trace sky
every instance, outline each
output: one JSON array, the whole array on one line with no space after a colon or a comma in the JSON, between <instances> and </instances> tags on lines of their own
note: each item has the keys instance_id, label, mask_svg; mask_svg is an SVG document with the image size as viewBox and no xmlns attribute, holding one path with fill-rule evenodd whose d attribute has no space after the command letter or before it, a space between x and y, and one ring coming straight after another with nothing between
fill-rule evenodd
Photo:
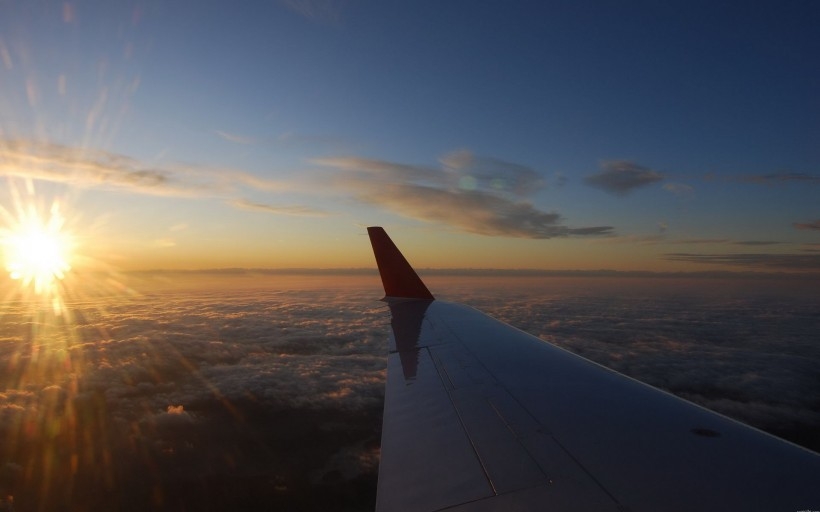
<instances>
[{"instance_id":1,"label":"sky","mask_svg":"<svg viewBox=\"0 0 820 512\"><path fill-rule=\"evenodd\" d=\"M389 312L376 299L382 295L365 226L383 225L437 297L469 303L537 336L656 386L817 451L817 279L725 279L702 271L820 273L820 4L814 1L742 2L415 2L344 0L68 2L0 0L0 245L8 274L31 288L13 286L0 275L0 431L0 484L0 499L9 490L20 510L32 503L54 509L71 497L76 508L127 509L234 508L368 509L374 498ZM636 279L632 273L576 281L574 271L601 271L694 272L683 279ZM557 270L549 278L526 272L479 280L430 269ZM276 272L291 269L370 269L356 272Z\"/></svg>"},{"instance_id":2,"label":"sky","mask_svg":"<svg viewBox=\"0 0 820 512\"><path fill-rule=\"evenodd\" d=\"M382 224L418 267L652 271L820 271L820 68L820 5L814 1L687 2L412 2L349 0L273 0L235 3L205 1L155 2L0 2L0 173L6 184L0 191L6 229L29 205L48 218L57 203L63 232L71 235L74 266L124 270L234 268L360 268L374 265L363 227Z\"/></svg>"}]
</instances>

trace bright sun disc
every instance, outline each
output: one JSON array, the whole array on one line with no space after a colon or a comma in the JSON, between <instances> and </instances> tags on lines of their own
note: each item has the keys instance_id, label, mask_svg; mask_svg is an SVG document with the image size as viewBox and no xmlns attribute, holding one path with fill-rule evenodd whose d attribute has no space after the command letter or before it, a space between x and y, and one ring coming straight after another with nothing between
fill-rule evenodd
<instances>
[{"instance_id":1,"label":"bright sun disc","mask_svg":"<svg viewBox=\"0 0 820 512\"><path fill-rule=\"evenodd\" d=\"M32 286L37 294L50 293L57 281L63 279L67 271L71 268L69 262L71 245L69 235L62 230L64 221L55 202L51 209L49 217L46 221L33 209L23 216L13 228L3 230L2 243L4 247L6 260L6 268L12 279L20 280L24 286Z\"/></svg>"}]
</instances>

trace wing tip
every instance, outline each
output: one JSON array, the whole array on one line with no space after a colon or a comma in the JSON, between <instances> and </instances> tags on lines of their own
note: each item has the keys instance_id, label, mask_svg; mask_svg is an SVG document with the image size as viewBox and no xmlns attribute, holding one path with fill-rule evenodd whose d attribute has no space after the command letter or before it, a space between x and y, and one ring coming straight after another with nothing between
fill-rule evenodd
<instances>
[{"instance_id":1,"label":"wing tip","mask_svg":"<svg viewBox=\"0 0 820 512\"><path fill-rule=\"evenodd\" d=\"M372 226L367 229L385 292L385 296L382 300L390 302L401 300L435 300L435 298L397 247L381 226Z\"/></svg>"}]
</instances>

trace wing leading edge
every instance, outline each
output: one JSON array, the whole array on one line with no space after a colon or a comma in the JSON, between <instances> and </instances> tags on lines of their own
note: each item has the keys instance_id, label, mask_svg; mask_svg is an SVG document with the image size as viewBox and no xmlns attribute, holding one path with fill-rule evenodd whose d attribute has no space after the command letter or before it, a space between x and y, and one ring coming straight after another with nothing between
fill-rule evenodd
<instances>
[{"instance_id":1,"label":"wing leading edge","mask_svg":"<svg viewBox=\"0 0 820 512\"><path fill-rule=\"evenodd\" d=\"M382 228L368 228L388 300L409 293L398 293L394 283L419 282L427 294L388 301L392 316L377 500L377 511L487 510L634 511L817 510L820 506L820 459L818 455L615 372L464 306L435 300Z\"/></svg>"}]
</instances>

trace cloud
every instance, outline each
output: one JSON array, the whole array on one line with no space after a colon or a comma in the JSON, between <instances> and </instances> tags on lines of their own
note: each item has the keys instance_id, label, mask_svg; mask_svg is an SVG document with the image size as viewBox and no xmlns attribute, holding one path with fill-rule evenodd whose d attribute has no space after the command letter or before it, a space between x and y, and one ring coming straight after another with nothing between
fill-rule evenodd
<instances>
[{"instance_id":1,"label":"cloud","mask_svg":"<svg viewBox=\"0 0 820 512\"><path fill-rule=\"evenodd\" d=\"M362 179L381 180L385 182L400 181L419 181L436 185L450 185L452 180L436 168L403 164L379 160L356 157L328 157L310 160L315 164L325 167L329 167L348 172L342 175L342 179Z\"/></svg>"},{"instance_id":2,"label":"cloud","mask_svg":"<svg viewBox=\"0 0 820 512\"><path fill-rule=\"evenodd\" d=\"M166 168L149 167L135 159L109 152L85 148L78 148L47 142L0 139L0 175L15 176L61 183L87 188L93 187L162 196L189 197L220 196L233 193L237 187L245 186L268 191L285 189L289 186L283 183L264 179L240 171L228 170L215 170L193 167L178 166Z\"/></svg>"},{"instance_id":3,"label":"cloud","mask_svg":"<svg viewBox=\"0 0 820 512\"><path fill-rule=\"evenodd\" d=\"M607 238L604 242L609 243L638 243L650 245L658 244L669 245L728 245L751 246L764 246L781 245L785 242L765 240L733 240L729 238L671 238L666 235L668 227L661 227L660 233L652 235L633 235Z\"/></svg>"},{"instance_id":4,"label":"cloud","mask_svg":"<svg viewBox=\"0 0 820 512\"><path fill-rule=\"evenodd\" d=\"M239 144L245 145L249 145L257 143L257 138L230 133L223 131L216 131L217 135L225 140Z\"/></svg>"},{"instance_id":5,"label":"cloud","mask_svg":"<svg viewBox=\"0 0 820 512\"><path fill-rule=\"evenodd\" d=\"M686 198L692 195L694 189L689 185L678 183L667 183L663 185L663 189L683 198Z\"/></svg>"},{"instance_id":6,"label":"cloud","mask_svg":"<svg viewBox=\"0 0 820 512\"><path fill-rule=\"evenodd\" d=\"M758 184L771 185L793 182L808 184L820 184L820 175L815 175L806 173L790 172L780 172L771 174L759 175L750 175L742 176L736 179L742 182Z\"/></svg>"},{"instance_id":7,"label":"cloud","mask_svg":"<svg viewBox=\"0 0 820 512\"><path fill-rule=\"evenodd\" d=\"M607 234L613 229L609 226L572 229L560 224L561 216L556 213L542 212L525 202L513 202L479 191L455 191L410 184L397 184L373 188L366 186L359 187L359 199L368 203L378 205L409 217L448 224L473 233L491 236L506 236L528 238L548 238L572 235L588 235Z\"/></svg>"},{"instance_id":8,"label":"cloud","mask_svg":"<svg viewBox=\"0 0 820 512\"><path fill-rule=\"evenodd\" d=\"M801 230L820 231L820 220L815 220L815 221L803 223L794 223L793 225L796 229Z\"/></svg>"},{"instance_id":9,"label":"cloud","mask_svg":"<svg viewBox=\"0 0 820 512\"><path fill-rule=\"evenodd\" d=\"M177 245L175 240L171 238L164 238L154 239L154 244L156 247L163 248L175 247Z\"/></svg>"},{"instance_id":10,"label":"cloud","mask_svg":"<svg viewBox=\"0 0 820 512\"><path fill-rule=\"evenodd\" d=\"M726 238L685 238L675 240L671 243L680 244L698 245L705 244L721 244L732 243L730 239Z\"/></svg>"},{"instance_id":11,"label":"cloud","mask_svg":"<svg viewBox=\"0 0 820 512\"><path fill-rule=\"evenodd\" d=\"M230 169L214 169L192 166L149 167L135 159L109 152L83 148L77 148L45 142L0 139L0 175L61 183L82 188L90 188L166 197L197 198L217 198L236 208L284 215L305 216L327 216L327 212L301 205L278 206L250 201L239 196L248 189L258 192L280 192L302 188L299 183L265 179L246 172ZM174 245L173 239L164 238L156 241L157 246L168 247ZM187 228L186 224L180 223L171 227L171 232Z\"/></svg>"},{"instance_id":12,"label":"cloud","mask_svg":"<svg viewBox=\"0 0 820 512\"><path fill-rule=\"evenodd\" d=\"M619 161L606 161L601 164L603 170L597 174L587 177L584 181L589 185L619 196L625 196L633 190L640 187L646 186L664 179L663 175L650 169L628 161Z\"/></svg>"},{"instance_id":13,"label":"cloud","mask_svg":"<svg viewBox=\"0 0 820 512\"><path fill-rule=\"evenodd\" d=\"M381 305L374 307L379 278L348 277L343 285L331 278L320 287L293 290L293 280L282 286L282 276L254 279L254 288L217 288L197 295L153 293L130 299L123 297L85 300L73 306L71 326L60 320L42 330L32 327L29 307L17 302L4 309L0 332L0 366L0 433L7 442L0 446L2 463L21 465L30 477L9 489L1 471L0 482L16 501L56 509L68 499L78 506L103 475L115 475L95 506L109 510L132 507L157 508L155 488L174 496L174 508L231 508L266 510L274 503L288 510L311 504L310 509L369 509L372 505L350 502L375 498L376 467L372 456L378 445L384 385L385 345L389 321ZM329 462L344 458L342 480L332 486L324 480L340 466ZM210 481L205 504L190 483ZM55 481L46 491L36 483L48 479ZM47 465L38 464L49 453L55 453ZM280 488L273 496L271 482ZM246 492L257 496L249 502Z\"/></svg>"},{"instance_id":14,"label":"cloud","mask_svg":"<svg viewBox=\"0 0 820 512\"><path fill-rule=\"evenodd\" d=\"M385 351L390 322L384 306L373 300L380 295L377 275L363 282L362 276L325 280L303 289L275 274L245 287L230 284L189 294L179 291L77 301L72 310L73 324L32 322L30 308L18 302L6 303L0 328L0 436L0 456L11 472L29 475L12 490L17 503L33 503L55 510L69 498L78 506L103 478L113 478L89 509L159 508L152 500L173 495L173 508L193 509L372 509L376 480L376 464L384 385ZM805 300L762 300L722 280L708 282L709 286L681 288L679 279L630 280L626 294L623 279L549 280L550 287L498 286L498 279L483 281L472 276L461 286L447 286L447 299L470 303L538 336L651 384L659 386L757 426L796 437L814 432L815 449L820 418L817 408L818 322L816 293ZM38 334L47 333L49 343L39 343ZM39 485L50 476L48 489Z\"/></svg>"},{"instance_id":15,"label":"cloud","mask_svg":"<svg viewBox=\"0 0 820 512\"><path fill-rule=\"evenodd\" d=\"M253 202L243 199L236 199L229 202L234 207L250 211L255 211L280 215L320 217L324 217L330 215L325 211L303 206L277 206Z\"/></svg>"},{"instance_id":16,"label":"cloud","mask_svg":"<svg viewBox=\"0 0 820 512\"><path fill-rule=\"evenodd\" d=\"M544 187L544 180L541 175L531 168L526 166L488 157L480 157L467 150L458 150L443 156L440 161L446 171L455 174L459 183L463 185L466 177L472 180L472 186L466 188L478 188L509 192L520 197L528 196Z\"/></svg>"},{"instance_id":17,"label":"cloud","mask_svg":"<svg viewBox=\"0 0 820 512\"><path fill-rule=\"evenodd\" d=\"M256 145L271 146L279 148L296 148L309 149L315 151L320 148L328 150L333 149L338 150L350 145L349 141L340 137L327 135L307 134L303 134L292 132L286 132L274 137L255 137L218 130L215 132L220 138L233 143L243 145Z\"/></svg>"},{"instance_id":18,"label":"cloud","mask_svg":"<svg viewBox=\"0 0 820 512\"><path fill-rule=\"evenodd\" d=\"M137 161L123 156L97 150L77 148L51 143L17 140L1 140L0 145L0 174L65 183L81 186L106 186L126 188L146 193L167 194L174 189L174 182L171 171L144 167ZM184 190L179 189L176 193L183 194Z\"/></svg>"},{"instance_id":19,"label":"cloud","mask_svg":"<svg viewBox=\"0 0 820 512\"><path fill-rule=\"evenodd\" d=\"M679 281L652 278L631 280L630 289L639 293L620 295L617 301L611 302L612 292L622 291L623 283L610 289L606 283L589 280L585 298L580 298L576 280L551 297L523 296L512 288L506 293L487 287L483 293L471 289L469 301L474 305L515 326L614 369L745 422L798 442L810 443L814 450L820 449L820 438L816 434L820 425L820 412L814 399L820 390L815 372L820 350L814 340L820 321L813 313L818 305L815 295L793 298L791 284L782 284L782 295L761 281L704 280L686 291L681 290Z\"/></svg>"},{"instance_id":20,"label":"cloud","mask_svg":"<svg viewBox=\"0 0 820 512\"><path fill-rule=\"evenodd\" d=\"M671 261L708 264L713 264L763 269L792 270L815 271L820 269L820 255L808 254L745 254L741 253L717 254L668 253L664 255L664 259Z\"/></svg>"},{"instance_id":21,"label":"cloud","mask_svg":"<svg viewBox=\"0 0 820 512\"><path fill-rule=\"evenodd\" d=\"M543 212L524 199L544 184L537 173L528 167L495 159L476 157L465 150L445 155L442 159L443 169L411 165L354 157L325 158L314 160L316 164L337 170L329 177L337 186L351 191L359 201L384 208L410 218L446 224L466 232L492 236L503 236L527 238L545 238L610 234L614 228L607 226L599 226L572 228L563 224L561 215L555 212Z\"/></svg>"},{"instance_id":22,"label":"cloud","mask_svg":"<svg viewBox=\"0 0 820 512\"><path fill-rule=\"evenodd\" d=\"M746 241L735 241L730 243L734 245L753 246L762 246L779 245L784 243L782 242L775 241L757 240L748 240Z\"/></svg>"}]
</instances>

